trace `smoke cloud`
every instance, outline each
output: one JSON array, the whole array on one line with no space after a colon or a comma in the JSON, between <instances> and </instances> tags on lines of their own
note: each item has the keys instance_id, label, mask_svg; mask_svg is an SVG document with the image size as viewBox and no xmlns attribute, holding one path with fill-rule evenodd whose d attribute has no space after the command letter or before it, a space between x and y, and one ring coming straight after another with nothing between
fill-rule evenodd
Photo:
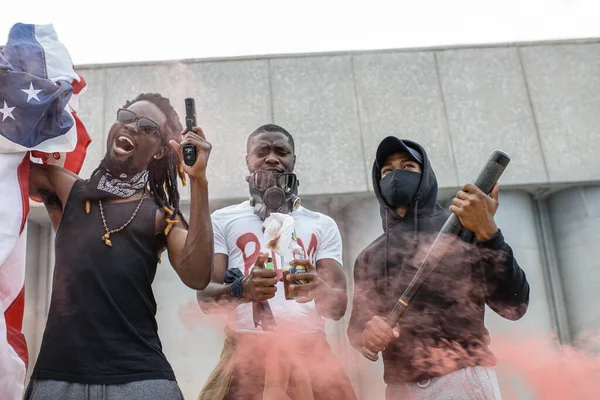
<instances>
[{"instance_id":1,"label":"smoke cloud","mask_svg":"<svg viewBox=\"0 0 600 400\"><path fill-rule=\"evenodd\" d=\"M420 338L421 346L412 348L414 353L413 366L430 370L433 374L444 374L461 367L461 359L476 359L481 365L492 365L497 358L497 370L504 400L539 399L594 399L598 397L600 377L600 358L587 347L561 345L547 333L522 332L517 326L510 334L492 334L491 338L483 336L480 343L466 348L456 341L444 339L434 339L430 327L437 329L445 325L445 316L434 304L428 309L415 303L415 309L403 316L404 334L409 332ZM277 383L276 387L287 389L289 394L300 388L298 382L307 379L311 381L315 392L327 393L328 398L345 398L339 388L340 379L345 380L347 370L353 370L353 376L373 373L367 370L378 368L375 364L361 363L350 366L340 362L360 357L344 336L342 351L330 353L329 344L319 339L307 344L297 340L297 328L292 325L278 327L278 332L259 339L253 338L237 342L234 356L229 360L239 382L260 392L269 378ZM447 238L436 251L443 253L443 260L423 287L424 292L483 294L484 287L466 291L464 285L471 285L470 265L482 261L489 266L500 266L507 256L496 251L481 249L474 251L472 245ZM385 290L400 291L409 282L436 235L420 235L417 242L410 234L400 239L408 246L392 246L388 251L388 261L403 259L407 273L397 274L391 272ZM461 337L461 332L446 330L468 328L471 320L478 317L477 310L466 295L453 298L452 315L461 321L455 328L445 328L445 333L453 337ZM180 309L179 317L188 330L201 323L206 328L206 318L195 301L191 301ZM367 382L361 379L361 388L356 388L356 393L381 393L383 379ZM363 307L374 309L380 306L378 300L370 299ZM517 319L516 310L508 312L509 319ZM588 343L598 344L598 340L588 336ZM493 356L485 350L491 341ZM280 392L274 391L274 398L284 398ZM504 270L492 271L502 277ZM223 325L215 324L214 329L222 329ZM310 371L308 376L297 371ZM198 382L199 390L205 382ZM454 268L449 274L448 268Z\"/></svg>"},{"instance_id":2,"label":"smoke cloud","mask_svg":"<svg viewBox=\"0 0 600 400\"><path fill-rule=\"evenodd\" d=\"M555 400L564 399L596 399L600 397L600 356L596 354L588 347L581 348L570 345L560 345L553 336L546 335L521 334L517 338L494 337L493 346L499 360L498 372L501 377L504 400L531 399ZM600 335L591 342L600 343Z\"/></svg>"}]
</instances>

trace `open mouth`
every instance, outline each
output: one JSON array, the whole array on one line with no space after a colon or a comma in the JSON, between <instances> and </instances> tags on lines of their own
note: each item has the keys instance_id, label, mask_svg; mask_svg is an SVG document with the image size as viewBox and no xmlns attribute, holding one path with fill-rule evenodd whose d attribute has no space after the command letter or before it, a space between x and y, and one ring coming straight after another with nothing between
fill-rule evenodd
<instances>
[{"instance_id":1,"label":"open mouth","mask_svg":"<svg viewBox=\"0 0 600 400\"><path fill-rule=\"evenodd\" d=\"M126 155L131 153L136 148L132 139L124 135L119 135L116 139L114 143L114 148L115 152L121 155Z\"/></svg>"}]
</instances>

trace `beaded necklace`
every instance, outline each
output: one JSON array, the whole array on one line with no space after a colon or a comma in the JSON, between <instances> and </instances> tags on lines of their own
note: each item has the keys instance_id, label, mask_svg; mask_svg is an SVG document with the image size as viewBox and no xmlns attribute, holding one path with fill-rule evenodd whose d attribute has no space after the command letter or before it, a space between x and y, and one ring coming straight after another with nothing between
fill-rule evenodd
<instances>
[{"instance_id":1,"label":"beaded necklace","mask_svg":"<svg viewBox=\"0 0 600 400\"><path fill-rule=\"evenodd\" d=\"M137 214L144 200L145 196L145 188L142 193L142 196L139 202L132 215L127 222L126 222L120 227L116 229L110 230L108 228L103 209L102 202L101 200L98 201L102 222L104 227L105 233L101 238L108 247L112 247L112 243L110 239L110 235L114 233L118 233L124 229L130 224Z\"/></svg>"}]
</instances>

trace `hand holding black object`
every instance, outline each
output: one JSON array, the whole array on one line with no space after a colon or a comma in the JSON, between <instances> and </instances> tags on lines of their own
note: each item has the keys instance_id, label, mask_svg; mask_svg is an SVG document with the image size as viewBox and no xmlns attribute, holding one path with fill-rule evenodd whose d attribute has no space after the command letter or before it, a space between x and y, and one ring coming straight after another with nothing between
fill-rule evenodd
<instances>
[{"instance_id":1,"label":"hand holding black object","mask_svg":"<svg viewBox=\"0 0 600 400\"><path fill-rule=\"evenodd\" d=\"M180 144L174 140L170 140L170 144L177 153L182 161L184 160L182 149L185 145L190 145L194 147L196 152L196 161L192 166L186 165L183 166L184 171L192 178L202 179L206 180L206 171L208 159L212 148L211 144L207 141L201 127L194 127L192 132L183 131L182 134L184 138Z\"/></svg>"},{"instance_id":2,"label":"hand holding black object","mask_svg":"<svg viewBox=\"0 0 600 400\"><path fill-rule=\"evenodd\" d=\"M400 334L398 327L392 328L382 317L376 316L367 322L361 336L361 345L365 348L375 353L383 351L394 338L398 338Z\"/></svg>"},{"instance_id":3,"label":"hand holding black object","mask_svg":"<svg viewBox=\"0 0 600 400\"><path fill-rule=\"evenodd\" d=\"M477 239L481 241L488 240L494 236L498 230L494 217L498 207L499 184L497 182L493 187L489 196L475 185L468 183L457 194L453 200L449 210L458 216L462 225L476 235Z\"/></svg>"}]
</instances>

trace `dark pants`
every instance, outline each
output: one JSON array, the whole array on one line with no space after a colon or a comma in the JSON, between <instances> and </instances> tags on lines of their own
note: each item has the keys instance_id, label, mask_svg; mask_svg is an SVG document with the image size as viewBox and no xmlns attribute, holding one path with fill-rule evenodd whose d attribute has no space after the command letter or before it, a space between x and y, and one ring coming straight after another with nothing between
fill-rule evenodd
<instances>
[{"instance_id":1,"label":"dark pants","mask_svg":"<svg viewBox=\"0 0 600 400\"><path fill-rule=\"evenodd\" d=\"M50 380L31 380L24 395L24 400L142 400L184 400L183 396L178 386L177 382L173 381L160 379L161 380L146 380L116 385L91 385Z\"/></svg>"}]
</instances>

